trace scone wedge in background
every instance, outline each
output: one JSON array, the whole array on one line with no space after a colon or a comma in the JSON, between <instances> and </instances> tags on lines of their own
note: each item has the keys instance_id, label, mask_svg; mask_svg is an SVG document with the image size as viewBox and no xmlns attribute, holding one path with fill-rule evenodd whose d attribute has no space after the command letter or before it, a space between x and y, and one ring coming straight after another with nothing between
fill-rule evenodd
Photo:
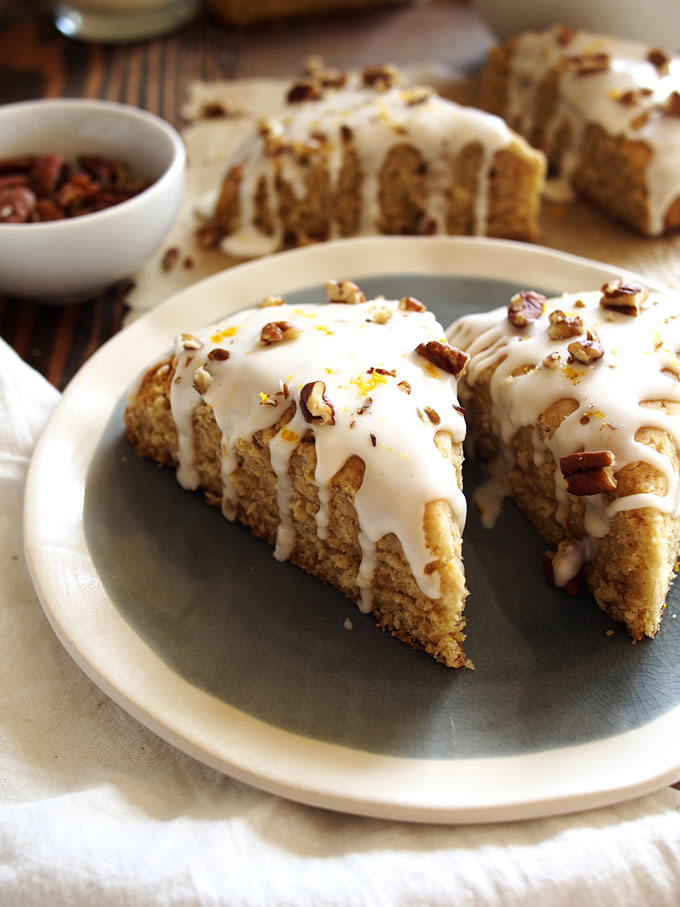
<instances>
[{"instance_id":1,"label":"scone wedge in background","mask_svg":"<svg viewBox=\"0 0 680 907\"><path fill-rule=\"evenodd\" d=\"M471 356L458 390L465 409L471 447L490 465L491 478L477 501L487 523L492 523L503 494L511 496L553 549L545 555L547 579L574 594L583 579L603 610L624 624L633 638L653 637L658 630L680 550L680 297L651 291L637 283L614 279L598 290L548 299L529 290L518 293L506 308L461 318L449 329L449 340Z\"/></svg>"},{"instance_id":2,"label":"scone wedge in background","mask_svg":"<svg viewBox=\"0 0 680 907\"><path fill-rule=\"evenodd\" d=\"M551 173L562 183L561 192L570 188L612 217L644 235L657 236L680 226L680 58L664 50L644 44L558 26L543 32L525 32L491 49L483 78L483 107L499 116L548 156Z\"/></svg>"},{"instance_id":3,"label":"scone wedge in background","mask_svg":"<svg viewBox=\"0 0 680 907\"><path fill-rule=\"evenodd\" d=\"M379 625L412 646L423 650L450 667L464 666L464 606L466 594L460 539L466 513L461 474L465 422L456 397L457 379L468 357L447 344L443 329L418 299L368 300L352 281L328 281L326 303L292 306L273 296L206 329L178 336L175 354L151 367L131 396L125 415L128 437L139 454L176 469L179 482L188 489L202 488L208 500L275 546L275 558L292 561L374 613Z\"/></svg>"},{"instance_id":4,"label":"scone wedge in background","mask_svg":"<svg viewBox=\"0 0 680 907\"><path fill-rule=\"evenodd\" d=\"M425 87L405 87L401 74L391 66L368 67L361 73L346 74L320 67L288 89L286 105L279 115L267 119L230 161L221 186L202 206L204 214L224 236L223 249L234 256L250 257L333 238L367 234L474 234L525 240L535 240L545 165L544 156L508 128L503 121L480 110L459 106Z\"/></svg>"}]
</instances>

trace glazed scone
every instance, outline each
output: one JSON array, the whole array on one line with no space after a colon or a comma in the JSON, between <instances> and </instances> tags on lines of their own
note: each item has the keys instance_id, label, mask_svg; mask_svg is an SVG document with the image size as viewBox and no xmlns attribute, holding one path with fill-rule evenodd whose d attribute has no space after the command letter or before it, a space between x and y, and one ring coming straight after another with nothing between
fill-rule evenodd
<instances>
[{"instance_id":1,"label":"glazed scone","mask_svg":"<svg viewBox=\"0 0 680 907\"><path fill-rule=\"evenodd\" d=\"M554 550L545 555L548 579L574 593L583 578L601 608L626 626L634 640L657 633L680 546L680 297L649 291L643 286L618 280L605 284L601 290L547 299L530 291L516 294L508 307L462 318L449 328L449 341L470 354L467 371L458 387L474 451L490 465L491 478L476 501L487 523L492 523L503 494L511 496Z\"/></svg>"},{"instance_id":2,"label":"glazed scone","mask_svg":"<svg viewBox=\"0 0 680 907\"><path fill-rule=\"evenodd\" d=\"M483 107L505 119L510 126L547 154L551 171L564 188L571 188L613 218L624 223L644 235L657 236L680 226L680 58L648 45L556 26L548 31L522 34L491 50L483 78Z\"/></svg>"},{"instance_id":3,"label":"glazed scone","mask_svg":"<svg viewBox=\"0 0 680 907\"><path fill-rule=\"evenodd\" d=\"M226 237L222 247L233 256L248 257L333 238L365 234L476 234L526 240L537 238L537 217L545 168L544 157L510 131L500 118L445 100L426 87L404 88L397 70L385 67L365 69L363 73L350 75L319 69L290 88L285 109L276 117L268 119L231 161L216 199L205 211Z\"/></svg>"},{"instance_id":4,"label":"glazed scone","mask_svg":"<svg viewBox=\"0 0 680 907\"><path fill-rule=\"evenodd\" d=\"M275 558L289 559L341 591L400 639L454 668L466 664L463 650L465 586L460 539L466 511L462 488L462 444L466 425L456 397L456 380L468 357L447 345L442 327L416 298L368 300L351 281L329 281L327 303L293 306L274 296L213 326L178 338L174 355L150 368L132 396L125 415L128 437L140 455L177 468L177 478L186 489L202 487L208 500L275 546Z\"/></svg>"}]
</instances>

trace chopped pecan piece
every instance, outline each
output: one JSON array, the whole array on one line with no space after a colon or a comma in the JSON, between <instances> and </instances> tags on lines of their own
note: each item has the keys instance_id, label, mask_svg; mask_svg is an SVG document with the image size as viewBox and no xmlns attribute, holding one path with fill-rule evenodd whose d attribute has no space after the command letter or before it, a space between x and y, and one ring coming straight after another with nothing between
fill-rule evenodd
<instances>
[{"instance_id":1,"label":"chopped pecan piece","mask_svg":"<svg viewBox=\"0 0 680 907\"><path fill-rule=\"evenodd\" d=\"M437 367L457 377L463 373L469 359L468 354L448 344L433 340L426 343L419 344L415 351Z\"/></svg>"},{"instance_id":2,"label":"chopped pecan piece","mask_svg":"<svg viewBox=\"0 0 680 907\"><path fill-rule=\"evenodd\" d=\"M567 349L572 360L575 360L587 365L593 364L604 356L604 348L595 335L588 331L586 340L580 340L574 341L568 345Z\"/></svg>"},{"instance_id":3,"label":"chopped pecan piece","mask_svg":"<svg viewBox=\"0 0 680 907\"><path fill-rule=\"evenodd\" d=\"M300 336L302 332L300 328L290 322L284 321L279 321L275 322L269 322L262 327L260 335L260 340L263 345L267 346L284 341L296 339Z\"/></svg>"},{"instance_id":4,"label":"chopped pecan piece","mask_svg":"<svg viewBox=\"0 0 680 907\"><path fill-rule=\"evenodd\" d=\"M669 72L670 57L668 55L665 51L657 48L655 48L650 50L647 56L647 60L658 70L660 74L665 74Z\"/></svg>"},{"instance_id":5,"label":"chopped pecan piece","mask_svg":"<svg viewBox=\"0 0 680 907\"><path fill-rule=\"evenodd\" d=\"M396 370L391 370L380 367L370 367L367 371L368 374L376 373L385 376L396 377Z\"/></svg>"},{"instance_id":6,"label":"chopped pecan piece","mask_svg":"<svg viewBox=\"0 0 680 907\"><path fill-rule=\"evenodd\" d=\"M399 310L405 311L426 312L426 306L416 298L408 296L410 297L402 297L398 304Z\"/></svg>"},{"instance_id":7,"label":"chopped pecan piece","mask_svg":"<svg viewBox=\"0 0 680 907\"><path fill-rule=\"evenodd\" d=\"M508 307L508 318L512 324L518 327L525 327L529 324L537 320L543 313L545 305L546 297L543 295L534 291L521 291L513 296Z\"/></svg>"},{"instance_id":8,"label":"chopped pecan piece","mask_svg":"<svg viewBox=\"0 0 680 907\"><path fill-rule=\"evenodd\" d=\"M542 364L544 366L551 369L556 369L560 368L561 364L561 358L560 354L556 352L553 352L544 357Z\"/></svg>"},{"instance_id":9,"label":"chopped pecan piece","mask_svg":"<svg viewBox=\"0 0 680 907\"><path fill-rule=\"evenodd\" d=\"M653 90L644 87L637 89L630 89L620 93L615 94L614 97L617 102L625 106L632 107L639 103L643 98L648 97L653 94Z\"/></svg>"},{"instance_id":10,"label":"chopped pecan piece","mask_svg":"<svg viewBox=\"0 0 680 907\"><path fill-rule=\"evenodd\" d=\"M553 32L555 36L556 43L561 47L567 46L572 40L576 31L571 27L563 25L558 25L553 28Z\"/></svg>"},{"instance_id":11,"label":"chopped pecan piece","mask_svg":"<svg viewBox=\"0 0 680 907\"><path fill-rule=\"evenodd\" d=\"M392 310L388 307L380 307L371 311L371 316L369 320L378 324L386 324L391 318L393 314Z\"/></svg>"},{"instance_id":12,"label":"chopped pecan piece","mask_svg":"<svg viewBox=\"0 0 680 907\"><path fill-rule=\"evenodd\" d=\"M663 113L667 116L680 117L680 92L674 90L669 96L663 109Z\"/></svg>"},{"instance_id":13,"label":"chopped pecan piece","mask_svg":"<svg viewBox=\"0 0 680 907\"><path fill-rule=\"evenodd\" d=\"M300 392L300 404L304 419L307 423L326 424L335 425L334 408L331 402L325 395L326 387L324 381L314 381L304 385Z\"/></svg>"},{"instance_id":14,"label":"chopped pecan piece","mask_svg":"<svg viewBox=\"0 0 680 907\"><path fill-rule=\"evenodd\" d=\"M588 54L574 55L565 57L565 63L567 68L573 71L579 76L587 76L610 69L610 58L608 54L604 53Z\"/></svg>"},{"instance_id":15,"label":"chopped pecan piece","mask_svg":"<svg viewBox=\"0 0 680 907\"><path fill-rule=\"evenodd\" d=\"M323 91L321 83L316 78L303 78L292 85L287 95L287 103L298 103L313 100L319 100L323 95Z\"/></svg>"},{"instance_id":16,"label":"chopped pecan piece","mask_svg":"<svg viewBox=\"0 0 680 907\"><path fill-rule=\"evenodd\" d=\"M583 332L583 324L582 319L578 316L569 316L559 308L549 314L549 323L548 334L551 340L561 340L576 336Z\"/></svg>"},{"instance_id":17,"label":"chopped pecan piece","mask_svg":"<svg viewBox=\"0 0 680 907\"><path fill-rule=\"evenodd\" d=\"M357 411L357 415L362 415L370 409L373 404L373 397L367 396L361 406Z\"/></svg>"},{"instance_id":18,"label":"chopped pecan piece","mask_svg":"<svg viewBox=\"0 0 680 907\"><path fill-rule=\"evenodd\" d=\"M309 57L305 64L305 71L307 75L315 79L325 87L340 88L344 86L347 80L347 74L339 70L327 67L322 57L315 55Z\"/></svg>"},{"instance_id":19,"label":"chopped pecan piece","mask_svg":"<svg viewBox=\"0 0 680 907\"><path fill-rule=\"evenodd\" d=\"M168 272L173 268L179 259L180 251L178 247L174 246L168 248L164 253L161 260L161 267L163 271Z\"/></svg>"},{"instance_id":20,"label":"chopped pecan piece","mask_svg":"<svg viewBox=\"0 0 680 907\"><path fill-rule=\"evenodd\" d=\"M272 295L266 297L260 301L257 305L258 308L262 308L279 306L285 304L285 297L281 296Z\"/></svg>"},{"instance_id":21,"label":"chopped pecan piece","mask_svg":"<svg viewBox=\"0 0 680 907\"><path fill-rule=\"evenodd\" d=\"M570 596L575 596L580 590L583 580L583 569L585 558L584 544L578 540L563 540L558 546L557 551L546 551L543 556L543 564L545 577L548 584L557 586L565 591Z\"/></svg>"},{"instance_id":22,"label":"chopped pecan piece","mask_svg":"<svg viewBox=\"0 0 680 907\"><path fill-rule=\"evenodd\" d=\"M330 280L325 283L325 290L329 302L351 304L358 304L366 301L365 295L355 283L349 280L336 281Z\"/></svg>"},{"instance_id":23,"label":"chopped pecan piece","mask_svg":"<svg viewBox=\"0 0 680 907\"><path fill-rule=\"evenodd\" d=\"M611 491L616 488L616 479L613 474L614 454L608 450L603 451L594 451L578 452L561 457L559 463L563 475L566 480L568 492L578 496L586 496Z\"/></svg>"},{"instance_id":24,"label":"chopped pecan piece","mask_svg":"<svg viewBox=\"0 0 680 907\"><path fill-rule=\"evenodd\" d=\"M417 230L418 235L422 235L427 236L437 234L437 222L435 218L429 215L423 215L418 225Z\"/></svg>"},{"instance_id":25,"label":"chopped pecan piece","mask_svg":"<svg viewBox=\"0 0 680 907\"><path fill-rule=\"evenodd\" d=\"M343 123L340 128L340 132L341 140L344 144L348 144L352 142L354 137L354 133L351 127Z\"/></svg>"},{"instance_id":26,"label":"chopped pecan piece","mask_svg":"<svg viewBox=\"0 0 680 907\"><path fill-rule=\"evenodd\" d=\"M365 67L362 73L362 77L364 85L384 91L401 82L401 77L399 71L393 66L385 65L380 67L374 66L369 66Z\"/></svg>"},{"instance_id":27,"label":"chopped pecan piece","mask_svg":"<svg viewBox=\"0 0 680 907\"><path fill-rule=\"evenodd\" d=\"M183 333L179 336L182 343L182 348L185 350L196 350L201 349L203 345L201 341L193 335L188 333Z\"/></svg>"},{"instance_id":28,"label":"chopped pecan piece","mask_svg":"<svg viewBox=\"0 0 680 907\"><path fill-rule=\"evenodd\" d=\"M202 224L196 229L195 234L198 245L203 249L209 249L216 248L219 244L224 235L223 229L216 224Z\"/></svg>"},{"instance_id":29,"label":"chopped pecan piece","mask_svg":"<svg viewBox=\"0 0 680 907\"><path fill-rule=\"evenodd\" d=\"M601 288L600 306L633 316L637 316L648 297L649 293L648 289L642 285L621 280L613 280L604 284Z\"/></svg>"},{"instance_id":30,"label":"chopped pecan piece","mask_svg":"<svg viewBox=\"0 0 680 907\"><path fill-rule=\"evenodd\" d=\"M225 361L229 359L230 355L229 351L223 348L217 347L219 348L215 348L209 352L207 358L212 361Z\"/></svg>"},{"instance_id":31,"label":"chopped pecan piece","mask_svg":"<svg viewBox=\"0 0 680 907\"><path fill-rule=\"evenodd\" d=\"M405 380L403 380L398 383L397 387L402 391L407 394L407 395L411 393L411 388L410 383Z\"/></svg>"},{"instance_id":32,"label":"chopped pecan piece","mask_svg":"<svg viewBox=\"0 0 680 907\"><path fill-rule=\"evenodd\" d=\"M204 395L210 386L213 380L213 376L201 365L196 371L194 375L193 386L194 388L199 394Z\"/></svg>"},{"instance_id":33,"label":"chopped pecan piece","mask_svg":"<svg viewBox=\"0 0 680 907\"><path fill-rule=\"evenodd\" d=\"M433 89L428 86L415 86L404 91L402 96L407 106L415 106L428 100L433 94Z\"/></svg>"},{"instance_id":34,"label":"chopped pecan piece","mask_svg":"<svg viewBox=\"0 0 680 907\"><path fill-rule=\"evenodd\" d=\"M441 420L440 416L433 408L429 406L425 406L424 409L425 413L432 424L440 424Z\"/></svg>"}]
</instances>

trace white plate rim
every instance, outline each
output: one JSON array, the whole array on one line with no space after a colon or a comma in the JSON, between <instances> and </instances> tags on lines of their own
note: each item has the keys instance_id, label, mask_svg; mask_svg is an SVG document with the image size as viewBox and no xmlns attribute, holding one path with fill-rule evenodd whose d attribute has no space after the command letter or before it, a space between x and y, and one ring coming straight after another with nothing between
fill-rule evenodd
<instances>
[{"instance_id":1,"label":"white plate rim","mask_svg":"<svg viewBox=\"0 0 680 907\"><path fill-rule=\"evenodd\" d=\"M65 391L35 449L27 479L24 513L24 540L27 562L40 602L58 638L82 670L114 701L162 738L211 767L261 789L303 803L371 817L433 823L507 821L560 814L612 804L654 791L679 779L680 757L668 743L680 733L680 707L674 708L643 727L591 743L530 754L474 759L415 759L374 754L311 739L272 727L200 690L177 675L134 631L110 600L87 551L82 515L87 470L114 406L146 365L170 346L176 332L200 326L273 293L289 293L334 278L417 273L517 281L517 289L558 286L565 292L595 288L616 275L640 279L652 288L665 289L662 284L614 266L523 243L467 237L374 237L336 241L283 253L225 270L186 288L112 338L83 367Z\"/></svg>"}]
</instances>

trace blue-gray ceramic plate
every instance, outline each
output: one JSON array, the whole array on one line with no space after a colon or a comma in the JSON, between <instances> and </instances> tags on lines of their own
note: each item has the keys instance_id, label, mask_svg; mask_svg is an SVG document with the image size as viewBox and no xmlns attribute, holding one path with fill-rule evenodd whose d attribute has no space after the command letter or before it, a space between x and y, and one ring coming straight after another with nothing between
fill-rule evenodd
<instances>
[{"instance_id":1,"label":"blue-gray ceramic plate","mask_svg":"<svg viewBox=\"0 0 680 907\"><path fill-rule=\"evenodd\" d=\"M463 547L469 589L466 650L476 670L450 670L383 633L348 600L291 565L276 562L269 547L177 485L173 472L137 458L125 440L122 417L128 390L141 370L171 347L175 333L195 329L271 294L285 294L289 302L321 301L326 278L354 278L368 295L420 297L445 326L461 314L504 304L517 289L537 289L551 294L596 288L621 270L526 244L470 238L373 238L336 242L293 251L230 269L188 288L120 333L92 358L69 386L35 452L27 488L25 542L30 568L44 609L67 650L101 688L148 727L194 757L242 780L302 802L368 815L431 822L495 821L554 814L611 803L659 788L680 775L680 710L680 600L672 593L658 638L633 645L623 628L611 622L585 593L572 600L544 583L541 560L544 543L509 502L494 530L485 530L471 507ZM481 479L474 463L467 463L464 480L468 491Z\"/></svg>"}]
</instances>

